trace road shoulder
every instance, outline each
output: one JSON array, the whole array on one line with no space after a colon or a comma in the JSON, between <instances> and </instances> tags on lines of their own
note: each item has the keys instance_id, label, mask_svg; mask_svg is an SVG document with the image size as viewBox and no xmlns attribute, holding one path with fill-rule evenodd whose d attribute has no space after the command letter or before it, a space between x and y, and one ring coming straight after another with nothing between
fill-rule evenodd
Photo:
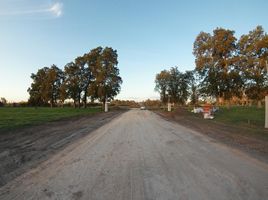
<instances>
[{"instance_id":1,"label":"road shoulder","mask_svg":"<svg viewBox=\"0 0 268 200\"><path fill-rule=\"evenodd\" d=\"M12 131L7 134L0 134L0 187L22 174L35 167L69 145L84 137L92 132L125 112L123 109L119 111L113 111L106 113L99 113L87 116L70 118L47 123L40 125Z\"/></svg>"},{"instance_id":2,"label":"road shoulder","mask_svg":"<svg viewBox=\"0 0 268 200\"><path fill-rule=\"evenodd\" d=\"M187 111L183 109L179 109L178 111L169 113L162 111L156 111L154 112L163 118L163 119L175 122L185 127L189 128L209 137L214 139L215 141L233 148L240 150L248 155L266 163L268 163L268 142L267 137L260 137L253 134L249 134L249 129L229 125L199 118L192 115Z\"/></svg>"}]
</instances>

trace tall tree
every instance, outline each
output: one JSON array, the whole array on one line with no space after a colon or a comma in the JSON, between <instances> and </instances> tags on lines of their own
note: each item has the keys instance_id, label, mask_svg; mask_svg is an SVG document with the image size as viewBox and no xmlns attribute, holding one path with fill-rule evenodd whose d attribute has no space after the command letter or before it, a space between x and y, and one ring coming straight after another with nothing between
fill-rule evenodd
<instances>
[{"instance_id":1,"label":"tall tree","mask_svg":"<svg viewBox=\"0 0 268 200\"><path fill-rule=\"evenodd\" d=\"M77 67L77 76L79 87L81 91L78 102L80 108L80 99L82 99L84 106L85 107L86 107L87 101L87 89L90 82L91 77L90 76L90 71L86 64L85 56L78 56L75 60L75 62L74 62Z\"/></svg>"},{"instance_id":2,"label":"tall tree","mask_svg":"<svg viewBox=\"0 0 268 200\"><path fill-rule=\"evenodd\" d=\"M239 55L239 62L244 78L246 86L245 91L246 95L251 99L258 101L258 107L261 107L261 101L264 97L268 90L268 73L266 67L268 60L268 35L264 31L264 30L261 26L257 26L256 28L245 35L242 35L238 43Z\"/></svg>"},{"instance_id":3,"label":"tall tree","mask_svg":"<svg viewBox=\"0 0 268 200\"><path fill-rule=\"evenodd\" d=\"M93 49L88 53L76 58L74 62L71 62L65 65L63 73L56 65L52 65L50 68L46 67L39 69L37 73L31 75L33 82L28 90L30 95L29 102L34 105L47 105L48 103L52 106L59 102L63 105L66 98L70 98L73 99L75 107L80 107L81 101L82 100L85 108L87 104L87 98L91 96L91 100L98 99L103 103L114 98L119 93L122 80L119 74L119 70L117 67L118 62L117 59L118 56L116 50L107 47L103 49L102 47L98 47Z\"/></svg>"},{"instance_id":4,"label":"tall tree","mask_svg":"<svg viewBox=\"0 0 268 200\"><path fill-rule=\"evenodd\" d=\"M163 103L167 103L168 99L168 85L170 77L170 75L169 71L165 70L161 71L158 75L157 73L155 80L156 87L155 85L155 90L159 92L160 94L160 98Z\"/></svg>"},{"instance_id":5,"label":"tall tree","mask_svg":"<svg viewBox=\"0 0 268 200\"><path fill-rule=\"evenodd\" d=\"M177 67L172 67L169 72L170 74L170 76L168 86L168 92L171 98L171 100L172 102L181 104L185 104L188 98L189 94L189 84L190 78L191 78L189 73L183 73L179 71Z\"/></svg>"},{"instance_id":6,"label":"tall tree","mask_svg":"<svg viewBox=\"0 0 268 200\"><path fill-rule=\"evenodd\" d=\"M0 107L6 105L7 103L7 102L6 98L2 97L0 99Z\"/></svg>"},{"instance_id":7,"label":"tall tree","mask_svg":"<svg viewBox=\"0 0 268 200\"><path fill-rule=\"evenodd\" d=\"M27 91L29 92L30 96L30 97L28 101L30 105L40 106L45 105L47 104L49 100L46 84L48 71L49 69L48 67L44 67L44 68L39 69L36 74L32 73L30 77L34 80L33 81L30 88L29 87Z\"/></svg>"},{"instance_id":8,"label":"tall tree","mask_svg":"<svg viewBox=\"0 0 268 200\"><path fill-rule=\"evenodd\" d=\"M47 76L46 86L47 94L49 97L50 106L52 107L56 104L58 99L59 99L60 95L60 88L63 81L63 71L56 66L57 65L52 65L51 68L49 68Z\"/></svg>"},{"instance_id":9,"label":"tall tree","mask_svg":"<svg viewBox=\"0 0 268 200\"><path fill-rule=\"evenodd\" d=\"M197 80L198 75L196 71L194 70L190 71L186 71L186 73L185 73L189 83L189 90L190 98L190 102L192 105L196 105L198 102L199 98L199 94Z\"/></svg>"},{"instance_id":10,"label":"tall tree","mask_svg":"<svg viewBox=\"0 0 268 200\"><path fill-rule=\"evenodd\" d=\"M56 65L52 65L50 68L46 67L39 69L37 73L36 74L32 73L31 77L33 80L33 82L28 90L29 94L30 94L29 103L33 105L45 105L49 103L51 107L56 104L57 99L59 98L59 90L61 83L62 85L63 74L62 70L59 69Z\"/></svg>"},{"instance_id":11,"label":"tall tree","mask_svg":"<svg viewBox=\"0 0 268 200\"><path fill-rule=\"evenodd\" d=\"M81 101L82 85L82 78L81 80L82 74L80 68L76 63L72 62L71 62L67 64L66 63L64 70L65 77L65 81L64 83L67 90L67 93L69 98L73 99L74 103L74 107L78 106L79 108L80 106Z\"/></svg>"},{"instance_id":12,"label":"tall tree","mask_svg":"<svg viewBox=\"0 0 268 200\"><path fill-rule=\"evenodd\" d=\"M202 83L201 81L202 91L208 95L213 96L217 99L217 102L221 102L225 100L229 100L233 96L240 93L242 85L240 76L235 65L236 43L236 39L234 35L234 31L228 30L222 28L218 28L213 31L213 35L208 33L202 32L198 35L194 43L194 49L193 53L196 58L196 69L203 78Z\"/></svg>"},{"instance_id":13,"label":"tall tree","mask_svg":"<svg viewBox=\"0 0 268 200\"><path fill-rule=\"evenodd\" d=\"M84 89L83 87L84 93L84 107L86 107L86 105L87 97L90 96L92 100L96 98L97 98L96 81L96 74L98 74L98 69L100 68L101 64L101 58L102 48L100 47L98 47L91 50L91 51L83 56L84 61L86 66L84 69L83 75L84 77Z\"/></svg>"},{"instance_id":14,"label":"tall tree","mask_svg":"<svg viewBox=\"0 0 268 200\"><path fill-rule=\"evenodd\" d=\"M64 106L64 103L65 101L68 97L67 89L67 85L65 80L65 76L64 75L62 82L62 83L59 89L59 101L62 107Z\"/></svg>"},{"instance_id":15,"label":"tall tree","mask_svg":"<svg viewBox=\"0 0 268 200\"><path fill-rule=\"evenodd\" d=\"M117 58L118 56L116 51L111 48L105 47L107 48L102 49L101 55L93 71L93 75L95 78L95 80L92 86L93 88L93 93L97 94L98 99L103 103L103 106L107 100L111 100L119 93L121 88L120 86L122 83L122 79L119 75L119 70L117 67L118 62Z\"/></svg>"}]
</instances>

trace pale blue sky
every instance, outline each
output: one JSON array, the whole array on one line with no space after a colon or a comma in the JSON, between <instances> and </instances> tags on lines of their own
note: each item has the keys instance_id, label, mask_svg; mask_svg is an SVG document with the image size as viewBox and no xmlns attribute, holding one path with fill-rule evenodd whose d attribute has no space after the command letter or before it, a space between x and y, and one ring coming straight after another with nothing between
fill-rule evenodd
<instances>
[{"instance_id":1,"label":"pale blue sky","mask_svg":"<svg viewBox=\"0 0 268 200\"><path fill-rule=\"evenodd\" d=\"M175 0L60 0L0 0L0 97L4 97L9 101L28 100L27 88L31 85L30 74L45 66L54 64L63 69L64 65L72 60L77 56L81 55L98 46L108 46L118 50L120 73L123 79L122 89L117 98L122 99L128 99L141 100L149 98L158 98L158 94L154 90L154 80L156 73L177 65L181 71L195 69L194 58L192 54L193 42L200 31L211 32L217 27L221 27L235 30L237 38L253 29L258 25L262 25L264 29L268 32L268 0L228 0L224 1L208 0L189 0L185 1Z\"/></svg>"}]
</instances>

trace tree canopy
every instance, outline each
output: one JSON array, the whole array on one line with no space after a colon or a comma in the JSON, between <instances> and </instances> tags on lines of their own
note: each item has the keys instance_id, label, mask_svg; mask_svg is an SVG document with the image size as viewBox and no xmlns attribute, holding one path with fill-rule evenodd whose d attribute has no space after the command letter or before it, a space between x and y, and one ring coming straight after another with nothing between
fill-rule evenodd
<instances>
[{"instance_id":1,"label":"tree canopy","mask_svg":"<svg viewBox=\"0 0 268 200\"><path fill-rule=\"evenodd\" d=\"M119 74L119 69L117 68L118 62L118 56L116 51L108 47L102 48L100 46L81 56L78 56L75 60L65 65L63 71L53 64L50 68L44 67L38 70L36 74L32 73L31 77L33 81L28 91L30 95L29 103L33 105L45 105L49 104L53 106L59 103L63 104L66 99L72 99L75 107L80 107L82 102L85 108L86 107L88 98L97 99L102 102L112 100L120 91L122 80Z\"/></svg>"},{"instance_id":2,"label":"tree canopy","mask_svg":"<svg viewBox=\"0 0 268 200\"><path fill-rule=\"evenodd\" d=\"M160 93L161 101L165 103L169 100L174 103L181 104L185 104L190 94L190 90L189 92L191 80L193 79L193 74L189 71L183 73L178 70L178 67L173 67L169 70L164 70L160 72L160 73L156 75L155 82L156 83L155 90L159 92Z\"/></svg>"},{"instance_id":3,"label":"tree canopy","mask_svg":"<svg viewBox=\"0 0 268 200\"><path fill-rule=\"evenodd\" d=\"M256 28L245 35L242 35L238 41L234 35L234 31L221 28L216 28L213 32L213 34L202 32L197 36L194 44L193 53L195 56L196 70L201 77L200 88L201 93L205 95L215 97L218 103L221 103L235 97L238 98L245 96L249 99L260 102L264 97L268 89L268 81L266 68L268 57L268 37L261 26L257 26Z\"/></svg>"},{"instance_id":4,"label":"tree canopy","mask_svg":"<svg viewBox=\"0 0 268 200\"><path fill-rule=\"evenodd\" d=\"M212 33L200 32L195 39L193 46L193 53L195 57L195 70L183 73L179 71L177 67L162 71L156 75L155 82L155 90L159 92L162 103L167 103L168 96L175 103L183 104L189 100L193 105L198 102L199 97L206 98L215 99L218 104L225 104L229 105L230 101L234 99L240 99L258 102L258 105L261 106L261 102L268 93L268 35L261 26L257 26L255 29L237 39L235 36L235 31L222 28L215 28Z\"/></svg>"}]
</instances>

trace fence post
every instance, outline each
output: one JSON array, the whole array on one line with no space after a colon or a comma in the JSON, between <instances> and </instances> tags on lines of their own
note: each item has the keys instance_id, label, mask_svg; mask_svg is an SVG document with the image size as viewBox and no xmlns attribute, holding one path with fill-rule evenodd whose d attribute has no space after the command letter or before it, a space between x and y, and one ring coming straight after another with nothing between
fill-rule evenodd
<instances>
[{"instance_id":1,"label":"fence post","mask_svg":"<svg viewBox=\"0 0 268 200\"><path fill-rule=\"evenodd\" d=\"M105 105L105 112L108 112L108 102L106 100Z\"/></svg>"},{"instance_id":2,"label":"fence post","mask_svg":"<svg viewBox=\"0 0 268 200\"><path fill-rule=\"evenodd\" d=\"M268 95L266 95L265 98L265 128L268 128Z\"/></svg>"}]
</instances>

